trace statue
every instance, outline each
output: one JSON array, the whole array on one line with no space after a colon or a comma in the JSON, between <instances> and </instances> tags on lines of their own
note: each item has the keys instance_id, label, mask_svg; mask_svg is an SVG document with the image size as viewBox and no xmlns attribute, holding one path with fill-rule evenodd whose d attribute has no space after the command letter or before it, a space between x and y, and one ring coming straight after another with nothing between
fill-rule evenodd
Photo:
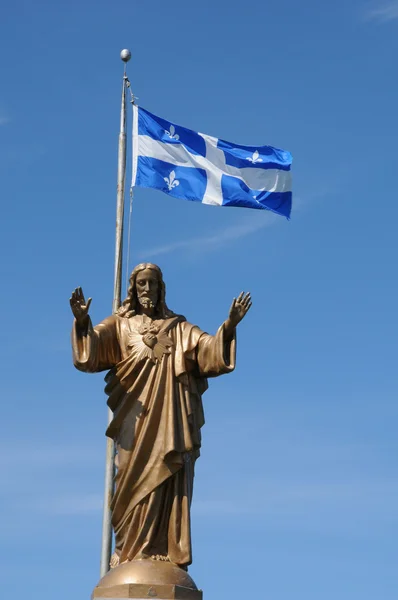
<instances>
[{"instance_id":1,"label":"statue","mask_svg":"<svg viewBox=\"0 0 398 600\"><path fill-rule=\"evenodd\" d=\"M250 294L241 293L232 303L228 317L214 336L209 335L167 307L164 281L160 267L145 262L134 269L129 280L128 295L117 312L93 328L88 314L91 298L86 301L81 288L76 288L69 302L75 318L72 336L74 365L79 370L91 373L107 370L105 391L114 417L105 434L114 439L116 447L116 487L111 506L113 527L115 534L115 549L111 566L138 559L148 559L171 562L186 570L192 562L190 516L195 462L200 452L202 427L204 418L201 398L208 386L207 379L231 372L235 367L235 329L252 305Z\"/></svg>"}]
</instances>

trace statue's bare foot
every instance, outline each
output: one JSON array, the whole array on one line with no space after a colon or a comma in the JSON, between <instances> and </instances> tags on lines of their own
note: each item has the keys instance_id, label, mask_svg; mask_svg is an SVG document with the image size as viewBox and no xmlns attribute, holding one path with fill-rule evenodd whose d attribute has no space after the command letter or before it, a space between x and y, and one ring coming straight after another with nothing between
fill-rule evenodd
<instances>
[{"instance_id":1,"label":"statue's bare foot","mask_svg":"<svg viewBox=\"0 0 398 600\"><path fill-rule=\"evenodd\" d=\"M151 558L152 560L156 560L166 562L171 562L169 557L167 556L156 554L158 555L152 555Z\"/></svg>"}]
</instances>

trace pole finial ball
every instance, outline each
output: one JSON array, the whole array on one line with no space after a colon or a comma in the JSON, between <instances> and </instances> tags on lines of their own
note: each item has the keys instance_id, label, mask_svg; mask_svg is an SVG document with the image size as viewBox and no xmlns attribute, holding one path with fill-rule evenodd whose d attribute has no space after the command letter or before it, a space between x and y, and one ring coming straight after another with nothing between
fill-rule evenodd
<instances>
[{"instance_id":1,"label":"pole finial ball","mask_svg":"<svg viewBox=\"0 0 398 600\"><path fill-rule=\"evenodd\" d=\"M123 49L120 54L121 60L126 63L131 59L131 54L130 50L126 49Z\"/></svg>"}]
</instances>

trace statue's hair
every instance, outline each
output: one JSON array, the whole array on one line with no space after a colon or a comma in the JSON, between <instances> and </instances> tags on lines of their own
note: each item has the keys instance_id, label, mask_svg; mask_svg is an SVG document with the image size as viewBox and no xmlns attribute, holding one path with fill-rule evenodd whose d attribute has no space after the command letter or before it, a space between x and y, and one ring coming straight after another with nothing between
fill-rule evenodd
<instances>
[{"instance_id":1,"label":"statue's hair","mask_svg":"<svg viewBox=\"0 0 398 600\"><path fill-rule=\"evenodd\" d=\"M129 281L129 286L127 296L123 302L117 313L121 317L129 318L137 314L137 306L139 306L136 287L136 280L139 273L146 269L150 269L156 272L159 284L159 294L155 313L158 318L168 318L174 316L174 313L168 309L165 299L166 293L166 287L163 278L162 270L156 265L151 263L141 263L135 267L130 276Z\"/></svg>"}]
</instances>

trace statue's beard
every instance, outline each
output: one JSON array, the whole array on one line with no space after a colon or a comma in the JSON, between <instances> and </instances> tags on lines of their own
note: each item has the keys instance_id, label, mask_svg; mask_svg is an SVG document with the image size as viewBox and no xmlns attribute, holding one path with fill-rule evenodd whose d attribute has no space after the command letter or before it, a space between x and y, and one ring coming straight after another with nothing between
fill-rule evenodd
<instances>
[{"instance_id":1,"label":"statue's beard","mask_svg":"<svg viewBox=\"0 0 398 600\"><path fill-rule=\"evenodd\" d=\"M138 300L140 304L143 308L150 309L155 309L155 304L150 298L146 297L139 297Z\"/></svg>"}]
</instances>

